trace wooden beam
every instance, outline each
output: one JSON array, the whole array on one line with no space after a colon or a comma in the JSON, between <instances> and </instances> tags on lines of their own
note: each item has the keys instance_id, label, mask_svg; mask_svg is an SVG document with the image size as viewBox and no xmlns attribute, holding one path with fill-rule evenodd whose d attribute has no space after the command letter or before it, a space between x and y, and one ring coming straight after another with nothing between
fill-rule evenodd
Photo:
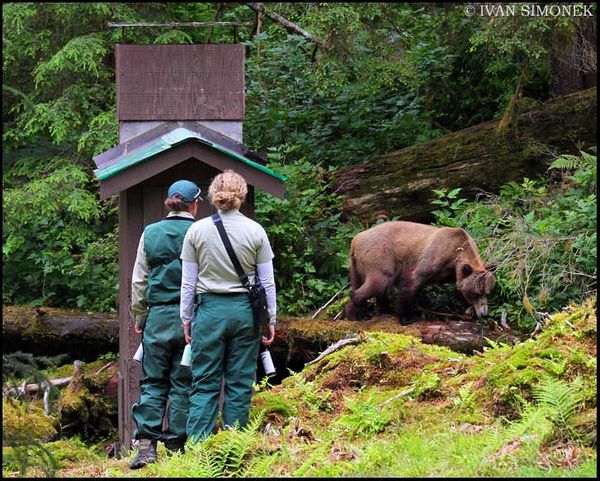
<instances>
[{"instance_id":1,"label":"wooden beam","mask_svg":"<svg viewBox=\"0 0 600 481\"><path fill-rule=\"evenodd\" d=\"M328 51L332 48L328 43L316 37L303 29L294 23L275 13L270 11L267 11L262 3L252 3L246 2L245 5L257 12L262 13L274 21L285 27L289 32L303 36L308 40L316 44L325 50Z\"/></svg>"}]
</instances>

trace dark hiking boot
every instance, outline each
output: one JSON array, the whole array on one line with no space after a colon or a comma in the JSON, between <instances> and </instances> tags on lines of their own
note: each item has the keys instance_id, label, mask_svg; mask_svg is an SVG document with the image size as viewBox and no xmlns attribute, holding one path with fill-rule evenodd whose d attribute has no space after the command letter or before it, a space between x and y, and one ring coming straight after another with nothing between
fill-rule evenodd
<instances>
[{"instance_id":1,"label":"dark hiking boot","mask_svg":"<svg viewBox=\"0 0 600 481\"><path fill-rule=\"evenodd\" d=\"M157 461L157 452L156 450L157 442L146 439L141 439L139 442L138 452L135 458L130 465L130 469L138 469L143 467L148 464L153 463Z\"/></svg>"},{"instance_id":2,"label":"dark hiking boot","mask_svg":"<svg viewBox=\"0 0 600 481\"><path fill-rule=\"evenodd\" d=\"M185 451L185 441L178 439L166 439L168 440L164 440L164 442L165 446L169 453L170 454L178 453L183 454Z\"/></svg>"}]
</instances>

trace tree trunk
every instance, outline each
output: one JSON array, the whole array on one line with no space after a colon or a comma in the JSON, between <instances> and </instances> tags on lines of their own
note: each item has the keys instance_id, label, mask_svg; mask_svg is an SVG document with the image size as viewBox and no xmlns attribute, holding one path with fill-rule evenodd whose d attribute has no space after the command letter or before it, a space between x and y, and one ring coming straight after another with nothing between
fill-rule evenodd
<instances>
[{"instance_id":1,"label":"tree trunk","mask_svg":"<svg viewBox=\"0 0 600 481\"><path fill-rule=\"evenodd\" d=\"M592 17L579 17L574 30L556 28L551 30L550 34L551 46L551 57L552 91L553 95L566 95L576 91L596 86L596 66L597 54L596 45L597 41L596 28L596 19Z\"/></svg>"},{"instance_id":2,"label":"tree trunk","mask_svg":"<svg viewBox=\"0 0 600 481\"><path fill-rule=\"evenodd\" d=\"M31 308L24 306L3 306L2 332L3 336L2 344L4 353L19 350L39 355L53 355L68 353L72 358L87 361L95 360L99 356L108 352L118 352L118 318L112 314L97 313L90 315L80 311L50 308Z\"/></svg>"},{"instance_id":3,"label":"tree trunk","mask_svg":"<svg viewBox=\"0 0 600 481\"><path fill-rule=\"evenodd\" d=\"M430 202L436 198L431 189L450 189L461 187L465 197L473 198L479 191L498 192L500 186L512 180L519 181L524 177L534 177L544 171L555 153L577 152L578 146L588 147L596 144L596 87L553 99L524 111L518 112L510 126L497 132L498 121L490 121L382 156L362 164L341 169L336 172L335 190L344 196L343 213L347 218L356 218L365 223L396 216L404 220L427 222L434 207Z\"/></svg>"}]
</instances>

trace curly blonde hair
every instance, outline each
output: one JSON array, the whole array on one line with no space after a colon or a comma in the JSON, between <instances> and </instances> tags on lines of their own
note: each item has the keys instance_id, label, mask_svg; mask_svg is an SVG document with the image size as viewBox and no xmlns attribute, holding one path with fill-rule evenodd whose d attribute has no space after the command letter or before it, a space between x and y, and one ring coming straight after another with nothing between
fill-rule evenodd
<instances>
[{"instance_id":1,"label":"curly blonde hair","mask_svg":"<svg viewBox=\"0 0 600 481\"><path fill-rule=\"evenodd\" d=\"M245 200L248 191L246 182L243 177L232 170L228 169L215 177L210 184L208 191L208 198L211 204L221 210L239 209Z\"/></svg>"}]
</instances>

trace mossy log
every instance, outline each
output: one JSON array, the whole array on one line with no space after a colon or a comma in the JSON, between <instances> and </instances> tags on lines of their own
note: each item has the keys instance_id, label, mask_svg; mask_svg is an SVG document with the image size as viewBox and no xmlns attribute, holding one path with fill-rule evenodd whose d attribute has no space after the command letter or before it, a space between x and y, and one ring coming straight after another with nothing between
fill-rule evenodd
<instances>
[{"instance_id":1,"label":"mossy log","mask_svg":"<svg viewBox=\"0 0 600 481\"><path fill-rule=\"evenodd\" d=\"M555 153L577 152L578 148L596 145L596 87L549 100L525 110L518 102L513 120L506 129L498 129L499 121L490 121L379 157L362 164L337 170L334 189L345 197L343 208L344 216L369 223L380 218L398 216L404 220L428 222L434 207L430 202L436 198L433 189L451 189L460 187L465 197L472 198L482 191L497 193L501 185L527 177L532 178L544 171Z\"/></svg>"},{"instance_id":2,"label":"mossy log","mask_svg":"<svg viewBox=\"0 0 600 481\"><path fill-rule=\"evenodd\" d=\"M476 322L451 320L447 321L421 320L409 325L401 325L393 315L379 315L367 321L357 321L298 318L279 318L276 332L276 337L271 349L279 378L287 376L287 368L297 373L309 362L313 360L329 346L339 340L356 336L359 332L383 332L410 335L421 340L425 343L445 346L457 352L472 354L476 351L483 351L489 340L511 344L519 341L526 337L523 333L511 330L502 330L493 321L483 324Z\"/></svg>"},{"instance_id":3,"label":"mossy log","mask_svg":"<svg viewBox=\"0 0 600 481\"><path fill-rule=\"evenodd\" d=\"M81 311L51 308L32 308L24 306L3 306L2 333L2 344L4 353L19 350L39 355L55 355L67 353L74 359L80 359L86 361L94 360L99 356L108 352L118 352L118 320L116 315L100 313L88 314Z\"/></svg>"}]
</instances>

